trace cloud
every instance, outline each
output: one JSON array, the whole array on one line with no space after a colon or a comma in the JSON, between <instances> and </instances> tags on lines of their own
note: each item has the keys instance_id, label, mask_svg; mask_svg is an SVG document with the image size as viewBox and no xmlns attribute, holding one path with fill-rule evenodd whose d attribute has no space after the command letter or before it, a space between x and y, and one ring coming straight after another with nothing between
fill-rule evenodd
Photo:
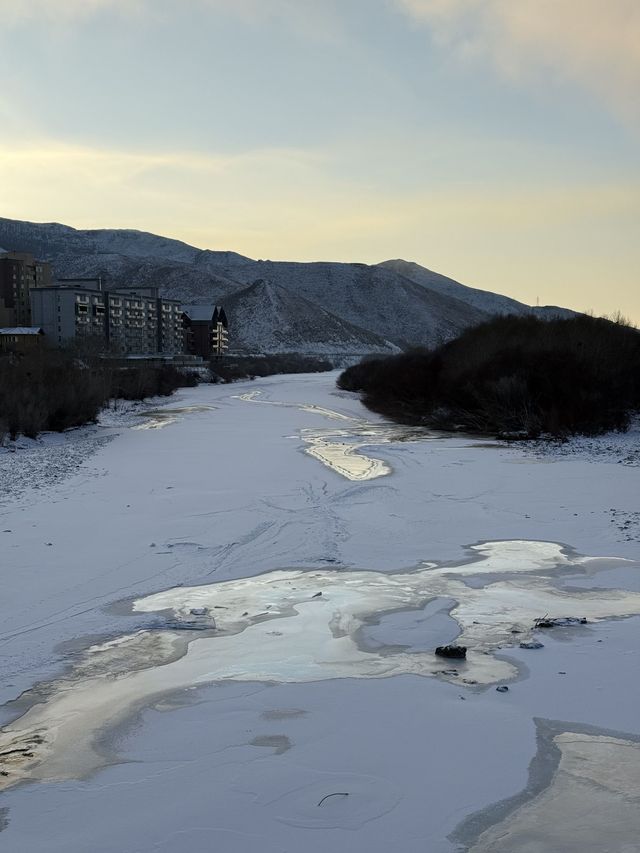
<instances>
[{"instance_id":1,"label":"cloud","mask_svg":"<svg viewBox=\"0 0 640 853\"><path fill-rule=\"evenodd\" d=\"M258 149L233 156L184 150L146 152L61 144L44 139L32 145L0 143L0 216L30 220L57 221L83 228L128 227L165 234L204 247L235 250L253 257L308 260L323 259L374 262L400 256L415 260L468 283L521 298L610 313L618 308L640 321L640 303L636 271L640 262L640 248L634 238L640 211L640 186L630 181L592 183L584 179L544 186L532 179L515 186L501 182L432 187L373 187L336 174L337 153L323 150Z\"/></svg>"},{"instance_id":2,"label":"cloud","mask_svg":"<svg viewBox=\"0 0 640 853\"><path fill-rule=\"evenodd\" d=\"M540 78L548 84L548 75L580 83L598 96L616 113L640 126L640 2L636 0L503 0L395 0L397 5L419 22L429 27L436 41L466 60L470 58L492 62L501 73L516 79Z\"/></svg>"},{"instance_id":3,"label":"cloud","mask_svg":"<svg viewBox=\"0 0 640 853\"><path fill-rule=\"evenodd\" d=\"M262 25L273 21L304 37L324 41L339 41L344 35L340 15L333 0L324 0L323 4L314 0L168 0L164 4L154 0L0 0L0 19L5 27L13 27L40 21L66 28L76 22L88 19L98 13L108 12L131 17L150 16L158 20L166 17L172 13L187 14L186 2L194 7L237 18L249 25Z\"/></svg>"},{"instance_id":4,"label":"cloud","mask_svg":"<svg viewBox=\"0 0 640 853\"><path fill-rule=\"evenodd\" d=\"M109 222L118 226L149 229L181 236L198 233L198 238L212 246L250 245L264 256L270 250L286 252L282 241L286 234L312 227L312 209L317 205L326 217L330 203L323 189L323 154L295 149L258 149L237 155L213 154L182 150L153 152L111 149L58 143L45 139L27 146L22 143L0 144L0 181L2 196L0 216L85 223L87 227L103 227Z\"/></svg>"},{"instance_id":5,"label":"cloud","mask_svg":"<svg viewBox=\"0 0 640 853\"><path fill-rule=\"evenodd\" d=\"M136 10L140 5L139 0L18 0L0 0L0 15L4 25L13 25L32 20L64 21L80 17L87 17L99 11L112 9L127 12Z\"/></svg>"}]
</instances>

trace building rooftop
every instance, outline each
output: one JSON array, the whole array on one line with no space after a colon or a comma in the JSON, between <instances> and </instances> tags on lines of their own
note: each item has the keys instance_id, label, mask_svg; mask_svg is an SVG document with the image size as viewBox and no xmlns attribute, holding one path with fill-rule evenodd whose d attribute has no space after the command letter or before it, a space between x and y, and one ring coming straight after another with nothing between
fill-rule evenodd
<instances>
[{"instance_id":1,"label":"building rooftop","mask_svg":"<svg viewBox=\"0 0 640 853\"><path fill-rule=\"evenodd\" d=\"M185 305L181 306L183 312L193 321L211 321L214 313L215 307L211 302L207 304Z\"/></svg>"},{"instance_id":2,"label":"building rooftop","mask_svg":"<svg viewBox=\"0 0 640 853\"><path fill-rule=\"evenodd\" d=\"M0 335L33 335L44 334L42 328L38 327L5 327L0 329Z\"/></svg>"}]
</instances>

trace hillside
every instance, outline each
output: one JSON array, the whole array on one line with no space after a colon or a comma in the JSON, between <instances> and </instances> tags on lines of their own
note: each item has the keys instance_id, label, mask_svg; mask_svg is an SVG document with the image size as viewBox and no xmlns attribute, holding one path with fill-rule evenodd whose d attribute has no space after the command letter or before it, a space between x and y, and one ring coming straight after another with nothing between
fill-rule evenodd
<instances>
[{"instance_id":1,"label":"hillside","mask_svg":"<svg viewBox=\"0 0 640 853\"><path fill-rule=\"evenodd\" d=\"M41 224L0 218L0 246L29 252L52 263L55 277L99 276L112 285L136 284L159 287L162 294L188 303L208 301L230 305L232 345L271 353L294 349L306 352L362 355L371 352L389 352L389 344L401 348L436 345L497 314L562 313L565 309L535 309L507 297L469 287L411 262L396 260L374 265L326 262L307 263L254 260L233 252L203 250L175 240L144 232L117 229L79 230L56 223ZM259 280L261 286L249 287Z\"/></svg>"},{"instance_id":2,"label":"hillside","mask_svg":"<svg viewBox=\"0 0 640 853\"><path fill-rule=\"evenodd\" d=\"M296 351L321 355L327 354L358 355L364 351L393 353L398 349L381 337L342 320L319 306L270 282L259 280L245 288L237 291L225 300L225 308L236 346L255 354L264 351L272 353Z\"/></svg>"},{"instance_id":3,"label":"hillside","mask_svg":"<svg viewBox=\"0 0 640 853\"><path fill-rule=\"evenodd\" d=\"M505 296L482 290L469 287L447 277L434 272L415 263L399 259L382 262L379 266L387 270L394 272L427 289L448 297L453 297L490 314L526 314L531 309L522 303Z\"/></svg>"}]
</instances>

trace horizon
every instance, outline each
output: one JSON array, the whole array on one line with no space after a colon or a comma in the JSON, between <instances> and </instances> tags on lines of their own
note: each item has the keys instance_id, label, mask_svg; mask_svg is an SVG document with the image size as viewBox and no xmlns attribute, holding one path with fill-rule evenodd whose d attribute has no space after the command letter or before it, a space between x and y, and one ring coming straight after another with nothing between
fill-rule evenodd
<instances>
[{"instance_id":1,"label":"horizon","mask_svg":"<svg viewBox=\"0 0 640 853\"><path fill-rule=\"evenodd\" d=\"M461 281L454 276L421 264L410 258L384 258L378 261L365 262L323 258L309 259L283 258L255 258L233 249L220 249L198 246L167 234L158 234L144 229L128 228L116 228L109 226L94 228L83 228L56 221L40 222L29 220L11 220L36 225L53 225L72 228L77 231L118 231L142 234L183 243L196 250L217 253L226 253L235 254L253 261L261 261L275 263L326 264L326 263L350 265L363 263L367 266L378 266L388 262L398 261L416 264L422 268L470 289L493 293L513 299L534 307L534 303L527 303L508 293L497 290L491 290ZM597 314L594 310L588 308L579 313L593 314L608 319L620 317L622 321L637 325L633 318L625 316L619 309L606 313ZM539 307L559 307L568 308L572 306L550 303L544 303L538 300L536 304ZM20 251L19 249L0 246L0 251ZM0 219L11 219L8 217L0 217Z\"/></svg>"},{"instance_id":2,"label":"horizon","mask_svg":"<svg viewBox=\"0 0 640 853\"><path fill-rule=\"evenodd\" d=\"M402 257L476 289L500 293L528 304L552 304L640 321L639 160L640 8L631 0L616 0L605 7L596 0L545 0L517 6L494 0L347 0L297 0L193 0L188 5L171 0L62 0L54 7L45 0L25 0L20 6L1 0L0 66L7 84L0 98L0 181L4 189L0 214L12 219L65 224L78 229L120 228L162 235L214 251L230 251L250 257L305 262L377 263ZM28 61L22 47L29 37Z\"/></svg>"}]
</instances>

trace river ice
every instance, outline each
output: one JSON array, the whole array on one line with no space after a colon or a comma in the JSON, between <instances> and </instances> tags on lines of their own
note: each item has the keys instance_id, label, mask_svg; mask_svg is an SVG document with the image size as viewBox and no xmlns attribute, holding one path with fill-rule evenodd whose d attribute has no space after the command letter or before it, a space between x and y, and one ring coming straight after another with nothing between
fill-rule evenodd
<instances>
[{"instance_id":1,"label":"river ice","mask_svg":"<svg viewBox=\"0 0 640 853\"><path fill-rule=\"evenodd\" d=\"M243 386L206 386L182 392L167 405L121 430L44 495L33 481L2 505L2 696L7 700L0 752L16 739L21 752L5 758L5 786L23 777L51 781L13 787L0 800L3 851L28 851L289 850L386 850L393 843L404 851L449 851L491 843L491 828L510 833L513 851L529 849L537 806L533 793L508 806L527 787L528 763L538 752L534 717L556 720L556 737L609 738L633 750L638 724L619 710L640 698L629 674L637 665L637 618L637 543L612 518L633 518L638 470L595 451L538 458L520 449L402 430L365 412L355 398L333 390L331 376L271 378ZM546 630L539 652L515 648L543 615L588 617L588 626ZM470 647L466 664L434 659L433 646L452 637ZM571 800L563 775L552 770L536 796L544 809L546 789ZM620 844L627 843L634 821L624 818ZM630 791L609 788L607 796L630 797ZM8 460L20 476L20 451ZM496 694L495 684L506 680L510 693ZM612 807L594 799L592 812Z\"/></svg>"}]
</instances>

